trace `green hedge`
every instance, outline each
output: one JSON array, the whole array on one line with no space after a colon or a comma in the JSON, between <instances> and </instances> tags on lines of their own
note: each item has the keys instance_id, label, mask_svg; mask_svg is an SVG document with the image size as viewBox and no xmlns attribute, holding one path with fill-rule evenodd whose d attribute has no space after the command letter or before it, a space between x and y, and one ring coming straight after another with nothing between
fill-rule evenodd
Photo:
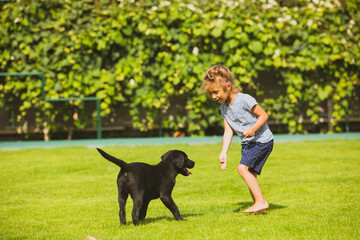
<instances>
[{"instance_id":1,"label":"green hedge","mask_svg":"<svg viewBox=\"0 0 360 240\"><path fill-rule=\"evenodd\" d=\"M239 84L256 92L256 96L261 96L267 89L254 83L260 71L270 71L276 74L278 84L286 90L276 99L266 97L261 103L272 116L287 125L290 133L303 132L302 119L309 118L315 124L319 123L325 100L333 107L333 125L336 131L341 131L338 122L345 117L346 99L354 94L354 87L359 85L360 45L360 27L359 0L339 1L295 1L287 6L281 1L218 1L204 1L200 4L183 1L93 1L54 0L50 1L16 1L1 3L0 28L0 71L9 72L42 71L46 74L46 91L49 98L95 96L102 100L101 107L103 116L109 115L118 106L129 106L134 127L146 130L158 127L157 117L162 114L162 127L176 129L184 126L189 134L202 135L207 127L222 125L218 107L199 92L203 73L212 65L222 63L231 69ZM52 123L57 115L63 116L63 121L82 129L90 120L85 116L84 103L76 102L55 107L41 99L41 79L28 78L22 81L15 78L8 78L0 82L0 108L18 99L22 101L17 123L20 127L31 107L36 110L38 128L56 131L62 127ZM183 99L185 106L175 117L167 114L172 98ZM78 120L73 119L74 111L80 116Z\"/></svg>"}]
</instances>

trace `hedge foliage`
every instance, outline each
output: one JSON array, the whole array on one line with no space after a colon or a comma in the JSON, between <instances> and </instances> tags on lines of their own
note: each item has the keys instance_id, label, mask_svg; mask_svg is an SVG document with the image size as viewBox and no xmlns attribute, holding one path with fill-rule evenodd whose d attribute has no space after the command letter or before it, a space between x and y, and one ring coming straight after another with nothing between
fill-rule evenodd
<instances>
[{"instance_id":1,"label":"hedge foliage","mask_svg":"<svg viewBox=\"0 0 360 240\"><path fill-rule=\"evenodd\" d=\"M288 1L200 1L196 4L191 1L151 1L53 0L48 1L13 1L1 4L0 27L0 67L2 72L17 72L40 71L46 74L46 91L49 98L96 96L102 100L101 107L103 116L111 114L114 109L120 106L129 107L134 126L145 131L159 126L156 119L162 114L162 127L174 129L185 128L189 134L202 135L207 127L221 125L222 120L218 108L199 92L203 74L210 66L221 63L230 68L239 84L255 91L257 96L264 94L264 88L254 82L261 70L275 73L279 84L285 90L277 98L266 98L260 103L273 117L288 125L289 133L303 132L302 119L309 118L315 125L320 122L324 101L329 101L333 108L333 124L339 132L338 122L345 117L346 99L354 94L354 86L359 85L360 53L360 27L359 0L337 1ZM21 99L20 113L16 125L21 126L30 108L36 109L37 126L41 129L55 131L60 127L52 123L58 114L67 122L81 129L90 121L85 115L83 102L75 102L55 107L41 99L41 79L27 78L23 81L9 77L0 82L0 107L4 107L17 99ZM183 100L185 105L179 108L176 115L166 114L174 98ZM74 111L79 116L74 121Z\"/></svg>"}]
</instances>

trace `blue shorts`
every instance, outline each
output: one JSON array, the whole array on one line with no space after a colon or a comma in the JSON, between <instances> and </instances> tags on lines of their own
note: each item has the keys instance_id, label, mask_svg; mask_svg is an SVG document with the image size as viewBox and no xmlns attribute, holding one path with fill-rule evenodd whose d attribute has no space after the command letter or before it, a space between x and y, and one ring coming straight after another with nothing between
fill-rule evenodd
<instances>
[{"instance_id":1,"label":"blue shorts","mask_svg":"<svg viewBox=\"0 0 360 240\"><path fill-rule=\"evenodd\" d=\"M241 164L249 167L250 172L253 172L259 175L260 175L262 169L268 157L272 151L274 142L273 140L270 141L266 143L255 142L251 142L242 144L242 151L241 149L242 157L240 163Z\"/></svg>"}]
</instances>

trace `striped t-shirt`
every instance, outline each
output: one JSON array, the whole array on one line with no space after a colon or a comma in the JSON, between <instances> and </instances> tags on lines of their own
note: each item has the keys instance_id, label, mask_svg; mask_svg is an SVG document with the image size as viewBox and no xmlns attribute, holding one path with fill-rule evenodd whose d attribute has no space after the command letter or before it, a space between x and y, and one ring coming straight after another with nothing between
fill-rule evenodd
<instances>
[{"instance_id":1,"label":"striped t-shirt","mask_svg":"<svg viewBox=\"0 0 360 240\"><path fill-rule=\"evenodd\" d=\"M262 143L267 143L273 139L273 135L271 131L266 123L256 131L252 137L248 138L243 135L243 132L253 126L257 120L258 116L252 113L251 110L254 106L258 104L256 100L251 95L241 93L237 93L236 97L233 103L229 107L225 102L220 105L221 112L222 116L227 122L235 133L241 138L242 143L252 142L256 141Z\"/></svg>"}]
</instances>

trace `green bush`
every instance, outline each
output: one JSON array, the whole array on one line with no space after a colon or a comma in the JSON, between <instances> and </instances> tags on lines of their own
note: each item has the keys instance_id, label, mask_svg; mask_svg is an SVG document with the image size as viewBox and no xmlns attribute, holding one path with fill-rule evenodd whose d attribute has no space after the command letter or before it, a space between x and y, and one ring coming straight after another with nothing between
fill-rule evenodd
<instances>
[{"instance_id":1,"label":"green bush","mask_svg":"<svg viewBox=\"0 0 360 240\"><path fill-rule=\"evenodd\" d=\"M297 1L286 7L282 1L251 1L237 2L225 1L214 3L210 1L196 4L189 1L131 1L55 0L51 1L22 1L1 3L0 30L0 71L14 72L43 71L46 75L46 91L49 98L95 96L101 99L102 116L108 115L119 105L129 107L134 126L144 131L158 127L157 116L162 113L162 126L176 130L184 126L191 135L202 135L207 127L220 125L222 121L218 108L202 95L199 90L204 72L212 65L222 63L231 69L239 84L255 91L257 96L263 95L264 89L254 82L260 71L270 71L276 74L278 83L286 90L276 98L266 98L261 103L273 117L288 125L289 133L304 132L301 119L308 118L316 125L320 120L321 107L326 100L333 108L332 117L336 132L341 130L337 124L345 115L345 109L356 85L360 85L359 80L360 39L358 0L338 1L322 1L317 4L306 1ZM16 124L21 125L30 108L35 108L38 127L56 131L60 126L50 124L60 112L67 126L84 127L89 120L85 116L84 103L76 102L55 107L41 98L41 81L30 77L21 82L14 78L6 78L0 84L0 108L19 98L22 102ZM167 114L172 98L182 99L186 104L175 117ZM80 118L75 121L72 115L76 112Z\"/></svg>"}]
</instances>

